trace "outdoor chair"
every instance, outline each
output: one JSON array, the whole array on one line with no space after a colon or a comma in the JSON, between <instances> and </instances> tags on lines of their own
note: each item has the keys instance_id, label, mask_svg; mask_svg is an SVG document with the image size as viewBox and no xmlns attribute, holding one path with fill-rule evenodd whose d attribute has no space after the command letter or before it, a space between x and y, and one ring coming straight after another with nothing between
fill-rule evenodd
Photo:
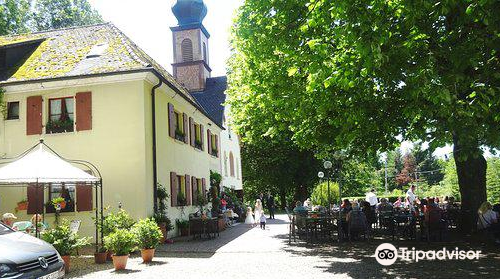
<instances>
[{"instance_id":1,"label":"outdoor chair","mask_svg":"<svg viewBox=\"0 0 500 279\"><path fill-rule=\"evenodd\" d=\"M429 210L431 211L427 212L428 216L426 216L424 223L425 232L427 240L429 243L432 235L437 233L439 235L439 239L441 242L443 238L443 234L444 234L447 227L446 221L442 219L442 212L439 210Z\"/></svg>"},{"instance_id":2,"label":"outdoor chair","mask_svg":"<svg viewBox=\"0 0 500 279\"><path fill-rule=\"evenodd\" d=\"M378 217L380 231L381 230L385 231L391 234L392 240L394 240L395 230L395 226L396 226L394 218L394 214L393 211L383 211L379 213L379 219Z\"/></svg>"},{"instance_id":3,"label":"outdoor chair","mask_svg":"<svg viewBox=\"0 0 500 279\"><path fill-rule=\"evenodd\" d=\"M366 240L368 232L368 223L365 214L363 213L364 212L352 210L349 215L348 226L348 233L349 241L352 241L353 237L356 236L362 235L363 236L363 240Z\"/></svg>"}]
</instances>

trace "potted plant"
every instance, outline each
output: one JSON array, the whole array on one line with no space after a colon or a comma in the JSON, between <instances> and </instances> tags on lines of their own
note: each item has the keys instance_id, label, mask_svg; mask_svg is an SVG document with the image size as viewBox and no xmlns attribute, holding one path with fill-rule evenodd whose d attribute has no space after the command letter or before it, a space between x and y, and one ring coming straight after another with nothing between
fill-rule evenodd
<instances>
[{"instance_id":1,"label":"potted plant","mask_svg":"<svg viewBox=\"0 0 500 279\"><path fill-rule=\"evenodd\" d=\"M46 132L49 133L55 133L72 132L74 129L74 125L73 121L69 118L64 118L66 119L53 120L49 120L47 124L46 125Z\"/></svg>"},{"instance_id":2,"label":"potted plant","mask_svg":"<svg viewBox=\"0 0 500 279\"><path fill-rule=\"evenodd\" d=\"M100 230L102 230L103 236L107 236L119 229L124 229L128 230L132 227L135 222L129 215L125 210L122 209L116 213L112 212L105 216L101 225L100 219L96 224ZM108 251L107 255L107 259L111 261L112 259L112 252Z\"/></svg>"},{"instance_id":3,"label":"potted plant","mask_svg":"<svg viewBox=\"0 0 500 279\"><path fill-rule=\"evenodd\" d=\"M180 235L183 236L188 236L189 234L189 222L188 220L178 219L176 220L176 224L180 232Z\"/></svg>"},{"instance_id":4,"label":"potted plant","mask_svg":"<svg viewBox=\"0 0 500 279\"><path fill-rule=\"evenodd\" d=\"M162 233L156 223L153 219L143 219L136 223L132 228L133 233L135 234L138 242L138 245L141 250L141 255L144 263L151 262L154 256L155 250L159 244L162 237Z\"/></svg>"},{"instance_id":5,"label":"potted plant","mask_svg":"<svg viewBox=\"0 0 500 279\"><path fill-rule=\"evenodd\" d=\"M65 199L61 197L59 197L52 199L51 202L55 209L58 210L64 209L66 207L66 203Z\"/></svg>"},{"instance_id":6,"label":"potted plant","mask_svg":"<svg viewBox=\"0 0 500 279\"><path fill-rule=\"evenodd\" d=\"M187 202L186 198L183 192L179 192L177 196L177 204L180 206L184 206L188 203Z\"/></svg>"},{"instance_id":7,"label":"potted plant","mask_svg":"<svg viewBox=\"0 0 500 279\"><path fill-rule=\"evenodd\" d=\"M158 207L156 211L153 216L154 219L157 223L162 233L162 237L161 242L164 243L167 239L168 231L173 229L171 222L167 215L166 209L167 209L166 203L168 198L170 197L168 193L166 188L161 184L157 182L157 189Z\"/></svg>"},{"instance_id":8,"label":"potted plant","mask_svg":"<svg viewBox=\"0 0 500 279\"><path fill-rule=\"evenodd\" d=\"M102 264L106 263L107 259L107 253L108 255L106 248L100 245L96 253L94 253L94 257L96 265L97 264Z\"/></svg>"},{"instance_id":9,"label":"potted plant","mask_svg":"<svg viewBox=\"0 0 500 279\"><path fill-rule=\"evenodd\" d=\"M175 132L175 137L177 140L184 141L185 137L185 133L182 131L178 129L176 129Z\"/></svg>"},{"instance_id":10,"label":"potted plant","mask_svg":"<svg viewBox=\"0 0 500 279\"><path fill-rule=\"evenodd\" d=\"M202 145L203 145L202 141L198 139L195 139L195 147L199 149L202 149Z\"/></svg>"},{"instance_id":11,"label":"potted plant","mask_svg":"<svg viewBox=\"0 0 500 279\"><path fill-rule=\"evenodd\" d=\"M17 203L17 208L16 208L18 211L23 210L27 210L28 206L28 201L25 199L21 200L21 201Z\"/></svg>"},{"instance_id":12,"label":"potted plant","mask_svg":"<svg viewBox=\"0 0 500 279\"><path fill-rule=\"evenodd\" d=\"M113 263L115 270L122 270L126 268L127 263L130 253L134 251L136 247L137 241L135 234L129 230L125 229L119 229L104 238L104 244L107 250L113 252Z\"/></svg>"},{"instance_id":13,"label":"potted plant","mask_svg":"<svg viewBox=\"0 0 500 279\"><path fill-rule=\"evenodd\" d=\"M70 269L70 257L77 249L82 247L88 244L90 238L86 237L82 238L79 238L78 235L70 230L69 223L67 220L63 220L62 224L52 229L47 230L41 233L41 237L43 240L53 245L58 252L61 256L65 264L65 268L66 274Z\"/></svg>"}]
</instances>

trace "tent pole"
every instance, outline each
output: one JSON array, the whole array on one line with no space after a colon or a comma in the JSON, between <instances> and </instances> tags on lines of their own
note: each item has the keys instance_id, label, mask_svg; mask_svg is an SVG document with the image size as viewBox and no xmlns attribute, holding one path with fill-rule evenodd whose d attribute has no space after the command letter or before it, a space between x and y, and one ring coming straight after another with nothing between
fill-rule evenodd
<instances>
[{"instance_id":1,"label":"tent pole","mask_svg":"<svg viewBox=\"0 0 500 279\"><path fill-rule=\"evenodd\" d=\"M45 188L45 184L42 184L42 188L41 186L42 192L42 222L44 225L45 221L45 195L44 197L45 191L44 193Z\"/></svg>"},{"instance_id":2,"label":"tent pole","mask_svg":"<svg viewBox=\"0 0 500 279\"><path fill-rule=\"evenodd\" d=\"M102 179L101 177L99 182L100 190L100 216L101 228L100 233L101 241L101 245L103 245L103 236L104 238L102 227L103 229L103 222L104 218L103 213L103 188Z\"/></svg>"},{"instance_id":3,"label":"tent pole","mask_svg":"<svg viewBox=\"0 0 500 279\"><path fill-rule=\"evenodd\" d=\"M35 219L34 217L35 224L33 224L35 227L35 237L39 238L37 237L39 237L38 233L39 235L37 220L39 208L38 210L38 198L39 200L38 193L39 192L38 189L39 187L38 178L37 178L35 186L35 202L36 200L35 207Z\"/></svg>"},{"instance_id":4,"label":"tent pole","mask_svg":"<svg viewBox=\"0 0 500 279\"><path fill-rule=\"evenodd\" d=\"M98 229L98 225L97 225L99 221L98 216L98 210L99 205L98 196L98 189L97 182L94 182L95 192L95 199L96 203L95 214L95 223L96 221L95 228L95 235L96 253L100 252L99 251L99 247Z\"/></svg>"}]
</instances>

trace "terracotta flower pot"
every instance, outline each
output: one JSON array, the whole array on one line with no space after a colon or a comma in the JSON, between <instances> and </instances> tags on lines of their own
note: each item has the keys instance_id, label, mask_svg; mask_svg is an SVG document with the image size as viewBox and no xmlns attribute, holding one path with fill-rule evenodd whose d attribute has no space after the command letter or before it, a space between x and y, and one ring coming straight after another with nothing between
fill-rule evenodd
<instances>
[{"instance_id":1,"label":"terracotta flower pot","mask_svg":"<svg viewBox=\"0 0 500 279\"><path fill-rule=\"evenodd\" d=\"M17 204L18 208L17 206L18 210L27 210L28 206L28 202L21 202Z\"/></svg>"},{"instance_id":2,"label":"terracotta flower pot","mask_svg":"<svg viewBox=\"0 0 500 279\"><path fill-rule=\"evenodd\" d=\"M71 265L70 256L68 255L66 256L61 256L64 262L65 272L65 273L69 273L70 269L70 263Z\"/></svg>"},{"instance_id":3,"label":"terracotta flower pot","mask_svg":"<svg viewBox=\"0 0 500 279\"><path fill-rule=\"evenodd\" d=\"M167 239L167 235L166 224L164 223L159 223L158 225L162 233L161 243L165 243L166 239Z\"/></svg>"},{"instance_id":4,"label":"terracotta flower pot","mask_svg":"<svg viewBox=\"0 0 500 279\"><path fill-rule=\"evenodd\" d=\"M112 255L113 255L112 251L107 251L107 255L106 260L108 261L112 261L113 259Z\"/></svg>"},{"instance_id":5,"label":"terracotta flower pot","mask_svg":"<svg viewBox=\"0 0 500 279\"><path fill-rule=\"evenodd\" d=\"M94 255L95 259L95 263L98 264L102 264L106 263L107 257L107 252L102 252L98 253L95 253Z\"/></svg>"},{"instance_id":6,"label":"terracotta flower pot","mask_svg":"<svg viewBox=\"0 0 500 279\"><path fill-rule=\"evenodd\" d=\"M148 263L151 262L154 257L155 251L155 249L142 249L141 251L141 255L144 263Z\"/></svg>"},{"instance_id":7,"label":"terracotta flower pot","mask_svg":"<svg viewBox=\"0 0 500 279\"><path fill-rule=\"evenodd\" d=\"M122 270L126 268L127 263L129 256L130 255L121 256L113 255L113 263L115 270Z\"/></svg>"}]
</instances>

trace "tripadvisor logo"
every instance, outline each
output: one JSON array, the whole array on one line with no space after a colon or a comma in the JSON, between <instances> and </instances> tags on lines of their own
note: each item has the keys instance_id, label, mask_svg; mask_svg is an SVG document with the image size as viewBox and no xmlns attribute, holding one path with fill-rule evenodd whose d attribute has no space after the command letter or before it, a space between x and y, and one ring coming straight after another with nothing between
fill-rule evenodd
<instances>
[{"instance_id":1,"label":"tripadvisor logo","mask_svg":"<svg viewBox=\"0 0 500 279\"><path fill-rule=\"evenodd\" d=\"M471 250L467 251L461 250L457 247L452 250L448 250L446 247L439 250L428 250L430 251L416 250L415 247L410 249L405 247L401 247L398 249L393 245L389 243L383 243L378 246L375 252L375 257L378 263L385 266L389 266L395 263L398 257L403 260L417 262L421 260L466 260L464 259L473 260L478 260L481 252L479 249L475 251Z\"/></svg>"}]
</instances>

